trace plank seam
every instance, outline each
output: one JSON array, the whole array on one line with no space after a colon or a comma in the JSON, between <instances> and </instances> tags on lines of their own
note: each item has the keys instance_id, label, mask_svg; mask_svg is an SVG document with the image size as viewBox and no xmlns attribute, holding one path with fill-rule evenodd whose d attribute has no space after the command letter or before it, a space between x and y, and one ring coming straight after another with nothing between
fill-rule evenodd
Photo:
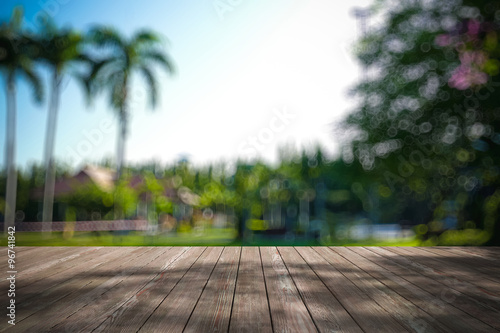
<instances>
[{"instance_id":1,"label":"plank seam","mask_svg":"<svg viewBox=\"0 0 500 333\"><path fill-rule=\"evenodd\" d=\"M240 247L240 252L239 257L238 266L236 274L235 282L234 287L230 313L228 327L228 332L230 332L231 323L232 319L232 315L234 306L234 302L236 293L236 289L238 281L239 272L241 260L242 253L243 247Z\"/></svg>"},{"instance_id":2,"label":"plank seam","mask_svg":"<svg viewBox=\"0 0 500 333\"><path fill-rule=\"evenodd\" d=\"M432 313L429 313L429 311L423 308L410 299L409 299L396 290L391 287L382 281L378 279L368 272L341 254L337 252L330 248L329 250L338 255L342 257L346 260L350 262L359 269L378 281L397 294L411 303L422 311L430 315L430 317L435 319ZM426 292L426 291L403 277L379 265L375 262L366 257L361 255L347 247L344 247L348 250L360 256L374 264L379 267L384 271L386 271L404 280L410 284ZM394 317L391 313L381 307L384 311L388 312L390 316L396 320L399 324L399 319ZM451 330L448 325L440 321L442 325L443 325ZM372 299L378 304L380 305L376 300L370 297ZM382 272L384 276L388 276ZM362 247L365 248L367 247ZM372 252L374 251L369 251Z\"/></svg>"},{"instance_id":3,"label":"plank seam","mask_svg":"<svg viewBox=\"0 0 500 333\"><path fill-rule=\"evenodd\" d=\"M89 285L94 281L92 280L87 283L77 290L72 291L68 293L54 302L52 303L58 302L63 299L70 296ZM20 323L35 315L39 314L39 312L42 312L46 310L46 308L43 308L39 309L27 316L18 321L18 323ZM36 298L36 296L32 296L24 301L31 300L32 298ZM73 315L76 312L72 313L65 318L67 318ZM103 262L99 264L99 266L105 264L105 262ZM81 307L86 307L88 303ZM0 330L0 332L4 332L4 328L3 330ZM120 265L118 268L123 266L124 265Z\"/></svg>"},{"instance_id":4,"label":"plank seam","mask_svg":"<svg viewBox=\"0 0 500 333\"><path fill-rule=\"evenodd\" d=\"M123 281L137 273L138 270L131 273L127 273L127 275L124 275L121 280L110 288L98 296L101 297L107 293L111 292L114 288L121 284ZM72 313L62 320L61 320L50 328L51 329L59 325L64 321L77 313L88 306L93 302L90 299L87 303L76 311ZM139 269L141 269L149 264L161 255L166 252L166 251L161 253L157 256L153 258L145 264ZM148 254L149 252L153 252L154 248L149 248L149 250L144 252L143 254L138 257L141 257ZM116 276L123 274L123 270L122 273L117 274Z\"/></svg>"},{"instance_id":5,"label":"plank seam","mask_svg":"<svg viewBox=\"0 0 500 333\"><path fill-rule=\"evenodd\" d=\"M332 295L339 303L349 315L362 331L366 333L366 332L360 324L349 311L350 310L346 309L342 302L336 297L332 291L328 286L313 268L309 263L302 255L299 250L298 253L311 269L318 278ZM329 265L333 267L333 265L317 251L312 247L310 247L313 251L317 253L320 257L324 259ZM340 274L345 275L341 273L343 272L338 271ZM358 286L353 285L356 287Z\"/></svg>"},{"instance_id":6,"label":"plank seam","mask_svg":"<svg viewBox=\"0 0 500 333\"><path fill-rule=\"evenodd\" d=\"M390 257L384 256L377 253L373 251L366 247L362 247L369 251L386 259L392 262L393 264L414 272L425 278L431 279L431 277L423 274L410 267L406 267L395 261ZM483 321L483 320L471 315L464 310L459 307L458 308L454 302L448 302L444 301L444 303L467 315L496 330L495 328L488 323ZM456 293L461 294L465 298L471 299L476 301L476 298L468 295L438 280L433 280L437 283L441 284L445 288L452 290ZM392 288L381 281L379 281L399 295L407 300L423 311L429 314L433 318L434 318L432 313L414 303L415 302L402 295L397 291ZM406 278L394 272L388 271L396 276L404 280L408 283L427 293L432 294L418 285L410 281ZM385 270L388 270L383 267L379 265L375 262L363 256L361 256ZM384 247L382 248L397 255L403 257L405 257L400 254L392 251L390 251ZM437 319L443 325L449 328L449 326L442 322ZM488 305L484 304L486 306L498 312L498 310L492 308Z\"/></svg>"},{"instance_id":7,"label":"plank seam","mask_svg":"<svg viewBox=\"0 0 500 333\"><path fill-rule=\"evenodd\" d=\"M276 247L276 251L277 250L284 265L301 299L313 323L316 328L317 332L321 332L320 331L314 318L311 313L309 308L302 294L302 293L296 284L296 283L281 253L278 247Z\"/></svg>"},{"instance_id":8,"label":"plank seam","mask_svg":"<svg viewBox=\"0 0 500 333\"><path fill-rule=\"evenodd\" d=\"M264 281L266 294L266 298L268 303L269 315L270 315L271 327L273 333L274 331L274 327L272 313L270 304L268 291L268 287L266 279L264 272L262 256L261 252L261 248L259 246L259 255L261 262L261 268Z\"/></svg>"},{"instance_id":9,"label":"plank seam","mask_svg":"<svg viewBox=\"0 0 500 333\"><path fill-rule=\"evenodd\" d=\"M210 273L196 302L186 322L182 331L183 332L184 332L197 306L210 279L221 257L223 252L225 251L226 247L223 247L222 251L220 252L219 256L212 269Z\"/></svg>"},{"instance_id":10,"label":"plank seam","mask_svg":"<svg viewBox=\"0 0 500 333\"><path fill-rule=\"evenodd\" d=\"M104 318L98 325L93 328L91 332L92 332L96 330L105 322L106 322L109 317L114 313L119 312L122 307L133 298L137 295L138 294L136 294L123 301L121 305L114 311L113 310L112 314ZM161 271L155 275L152 279L146 282L142 283L142 284L139 289L139 294L143 289L143 288L149 284L152 281L159 275L160 275L162 271ZM155 260L161 256L165 255L168 252L173 250L173 247L168 247L167 249L151 261L150 263ZM165 270L172 264L176 262L180 256L182 256L187 250L181 253L166 267L163 269Z\"/></svg>"},{"instance_id":11,"label":"plank seam","mask_svg":"<svg viewBox=\"0 0 500 333\"><path fill-rule=\"evenodd\" d=\"M193 262L189 267L184 273L181 277L174 285L171 289L165 296L158 304L155 308L146 319L138 329L137 332L139 332L146 323L151 317L153 314L164 301L168 296L171 292L171 291L175 289L175 288L178 284L190 270L194 264L198 261L201 256L207 249L207 247L205 247L205 248Z\"/></svg>"}]
</instances>

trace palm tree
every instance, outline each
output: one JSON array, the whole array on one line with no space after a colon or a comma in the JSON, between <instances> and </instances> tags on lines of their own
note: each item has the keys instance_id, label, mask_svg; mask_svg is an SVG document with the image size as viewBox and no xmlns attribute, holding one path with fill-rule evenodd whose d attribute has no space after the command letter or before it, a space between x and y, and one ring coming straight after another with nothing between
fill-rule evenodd
<instances>
[{"instance_id":1,"label":"palm tree","mask_svg":"<svg viewBox=\"0 0 500 333\"><path fill-rule=\"evenodd\" d=\"M4 232L7 232L10 226L14 226L15 218L17 183L17 173L15 163L16 137L16 117L17 111L15 95L16 95L16 75L20 74L25 77L33 89L35 100L40 103L43 98L43 86L39 75L34 71L33 64L33 59L35 55L35 44L33 40L22 33L21 25L23 20L23 11L20 7L16 7L9 22L3 23L0 27L0 67L6 80L7 119L6 128L6 161L5 163L7 175L5 217Z\"/></svg>"},{"instance_id":2,"label":"palm tree","mask_svg":"<svg viewBox=\"0 0 500 333\"><path fill-rule=\"evenodd\" d=\"M80 52L83 40L81 34L69 29L58 29L49 18L46 18L42 30L38 36L38 42L42 46L39 54L40 60L49 66L51 73L51 92L45 141L44 158L46 170L43 207L43 229L50 233L53 216L54 188L55 184L55 171L54 150L57 120L61 90L61 82L69 64L79 61L84 61L88 59Z\"/></svg>"},{"instance_id":3,"label":"palm tree","mask_svg":"<svg viewBox=\"0 0 500 333\"><path fill-rule=\"evenodd\" d=\"M153 108L157 104L158 85L153 65L161 66L170 74L174 73L174 67L168 57L160 48L160 38L154 32L141 30L128 39L121 35L113 29L108 27L95 27L89 31L89 40L106 54L96 61L88 78L88 90L90 97L102 90L109 90L110 104L117 113L119 121L119 128L117 144L117 180L121 177L124 161L125 146L129 117L129 96L131 75L135 72L141 73L148 86L150 103Z\"/></svg>"}]
</instances>

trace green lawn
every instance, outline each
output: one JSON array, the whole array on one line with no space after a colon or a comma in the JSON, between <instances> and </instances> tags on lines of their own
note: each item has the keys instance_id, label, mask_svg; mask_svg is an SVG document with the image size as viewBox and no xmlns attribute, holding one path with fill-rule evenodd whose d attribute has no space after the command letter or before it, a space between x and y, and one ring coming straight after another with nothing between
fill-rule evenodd
<instances>
[{"instance_id":1,"label":"green lawn","mask_svg":"<svg viewBox=\"0 0 500 333\"><path fill-rule=\"evenodd\" d=\"M63 237L63 232L53 232L50 238L48 238L40 232L16 232L16 246L239 246L243 245L256 246L312 246L321 245L344 246L416 246L421 245L420 241L413 239L403 239L387 240L383 241L374 239L369 239L361 241L345 240L337 240L327 243L320 243L311 239L301 239L287 240L283 238L266 238L262 237L251 240L241 241L236 239L236 232L232 229L208 229L202 234L198 234L194 232L181 232L174 234L147 235L143 232L116 233L106 232L75 232L72 237ZM0 239L0 246L7 246L7 240L6 237Z\"/></svg>"}]
</instances>

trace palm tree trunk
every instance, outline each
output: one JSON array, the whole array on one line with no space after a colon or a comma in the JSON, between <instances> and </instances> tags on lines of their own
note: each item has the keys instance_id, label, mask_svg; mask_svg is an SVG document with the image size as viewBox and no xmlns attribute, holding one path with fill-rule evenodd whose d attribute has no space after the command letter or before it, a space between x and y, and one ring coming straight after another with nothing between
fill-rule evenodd
<instances>
[{"instance_id":1,"label":"palm tree trunk","mask_svg":"<svg viewBox=\"0 0 500 333\"><path fill-rule=\"evenodd\" d=\"M53 84L49 109L46 133L44 157L46 170L43 207L43 231L47 232L46 236L49 236L52 230L53 210L55 179L55 169L54 152L57 117L59 105L59 98L60 76L55 72L54 72L52 85Z\"/></svg>"},{"instance_id":2,"label":"palm tree trunk","mask_svg":"<svg viewBox=\"0 0 500 333\"><path fill-rule=\"evenodd\" d=\"M17 173L15 163L16 137L16 112L17 114L15 95L16 95L15 78L14 72L9 72L7 80L7 109L6 144L6 171L7 175L5 212L4 233L8 233L10 227L15 225L15 215L17 188Z\"/></svg>"},{"instance_id":3,"label":"palm tree trunk","mask_svg":"<svg viewBox=\"0 0 500 333\"><path fill-rule=\"evenodd\" d=\"M116 191L115 192L115 203L114 210L115 220L120 220L124 218L124 210L122 206L122 198L121 193L118 193L118 189L119 183L122 177L123 169L125 154L125 145L127 134L127 122L128 120L125 108L123 106L119 116L119 127L117 141L117 168L115 184Z\"/></svg>"},{"instance_id":4,"label":"palm tree trunk","mask_svg":"<svg viewBox=\"0 0 500 333\"><path fill-rule=\"evenodd\" d=\"M119 129L117 141L117 173L116 178L118 182L122 175L125 156L125 144L127 133L127 124L128 120L127 118L126 111L122 110L119 116Z\"/></svg>"}]
</instances>

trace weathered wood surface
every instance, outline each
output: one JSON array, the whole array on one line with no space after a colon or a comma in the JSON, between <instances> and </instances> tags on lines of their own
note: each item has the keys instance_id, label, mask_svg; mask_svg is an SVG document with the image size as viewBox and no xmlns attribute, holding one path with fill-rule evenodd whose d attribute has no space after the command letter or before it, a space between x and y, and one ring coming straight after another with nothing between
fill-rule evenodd
<instances>
[{"instance_id":1,"label":"weathered wood surface","mask_svg":"<svg viewBox=\"0 0 500 333\"><path fill-rule=\"evenodd\" d=\"M16 326L8 324L6 315L0 323L0 332L319 332L500 332L499 258L500 248L460 247L407 248L379 247L97 247L40 248L21 247L16 250ZM6 309L8 284L5 279L0 285L4 290L0 295L1 307Z\"/></svg>"}]
</instances>

